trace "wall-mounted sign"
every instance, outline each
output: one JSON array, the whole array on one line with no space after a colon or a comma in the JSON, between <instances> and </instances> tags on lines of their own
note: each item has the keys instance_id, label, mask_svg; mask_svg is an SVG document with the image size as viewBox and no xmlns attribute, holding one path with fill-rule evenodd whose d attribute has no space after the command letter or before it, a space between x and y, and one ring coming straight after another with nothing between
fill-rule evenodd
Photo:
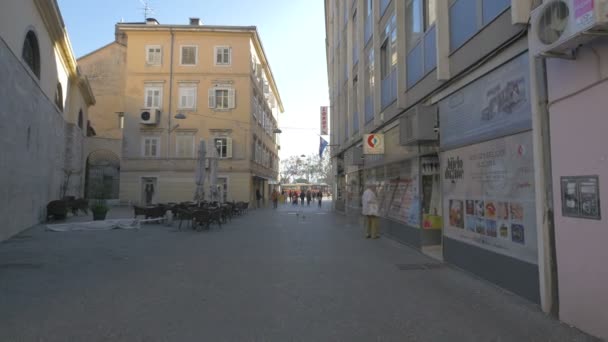
<instances>
[{"instance_id":1,"label":"wall-mounted sign","mask_svg":"<svg viewBox=\"0 0 608 342\"><path fill-rule=\"evenodd\" d=\"M440 128L440 145L444 150L492 139L510 134L532 129L531 108L529 97L529 71L528 54L525 53L510 61L439 102Z\"/></svg>"},{"instance_id":2,"label":"wall-mounted sign","mask_svg":"<svg viewBox=\"0 0 608 342\"><path fill-rule=\"evenodd\" d=\"M328 135L328 107L326 106L321 106L320 109L320 135Z\"/></svg>"},{"instance_id":3,"label":"wall-mounted sign","mask_svg":"<svg viewBox=\"0 0 608 342\"><path fill-rule=\"evenodd\" d=\"M364 134L363 141L363 154L385 154L384 147L385 147L384 140L384 134Z\"/></svg>"},{"instance_id":4,"label":"wall-mounted sign","mask_svg":"<svg viewBox=\"0 0 608 342\"><path fill-rule=\"evenodd\" d=\"M562 216L571 217L601 220L599 190L599 180L598 176L563 176L561 180Z\"/></svg>"}]
</instances>

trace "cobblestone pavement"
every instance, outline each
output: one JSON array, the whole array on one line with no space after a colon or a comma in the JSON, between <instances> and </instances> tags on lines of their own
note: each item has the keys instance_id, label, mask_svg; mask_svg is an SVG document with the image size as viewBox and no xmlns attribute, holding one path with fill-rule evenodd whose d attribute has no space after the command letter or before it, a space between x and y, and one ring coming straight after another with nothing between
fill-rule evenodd
<instances>
[{"instance_id":1,"label":"cobblestone pavement","mask_svg":"<svg viewBox=\"0 0 608 342\"><path fill-rule=\"evenodd\" d=\"M416 251L386 238L365 240L360 227L349 223L346 217L329 212L327 202L324 209L281 205L279 209L253 210L218 229L207 232L182 231L161 224L150 224L137 231L114 230L110 231L55 233L36 227L0 244L0 341L461 341L590 341L594 339L543 314L535 305L449 266L425 270L401 270L395 265L435 263ZM114 208L110 213L115 217L129 217L127 208Z\"/></svg>"}]
</instances>

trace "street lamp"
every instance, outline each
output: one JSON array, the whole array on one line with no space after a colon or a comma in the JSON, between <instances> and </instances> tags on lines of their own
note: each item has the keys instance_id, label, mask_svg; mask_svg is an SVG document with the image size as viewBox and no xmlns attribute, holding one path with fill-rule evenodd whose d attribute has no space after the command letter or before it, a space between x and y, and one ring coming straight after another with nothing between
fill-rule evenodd
<instances>
[{"instance_id":1,"label":"street lamp","mask_svg":"<svg viewBox=\"0 0 608 342\"><path fill-rule=\"evenodd\" d=\"M276 129L273 129L272 133L279 134L283 133L282 132L282 130L278 128L274 128Z\"/></svg>"}]
</instances>

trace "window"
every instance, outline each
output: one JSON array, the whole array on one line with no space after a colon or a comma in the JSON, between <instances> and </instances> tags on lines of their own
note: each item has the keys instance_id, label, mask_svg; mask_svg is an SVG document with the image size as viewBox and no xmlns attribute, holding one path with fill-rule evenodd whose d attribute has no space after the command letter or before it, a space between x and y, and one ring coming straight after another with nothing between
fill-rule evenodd
<instances>
[{"instance_id":1,"label":"window","mask_svg":"<svg viewBox=\"0 0 608 342\"><path fill-rule=\"evenodd\" d=\"M40 78L40 54L38 41L36 36L34 32L30 30L26 35L23 46L22 51L22 57L25 62L29 68L39 80Z\"/></svg>"},{"instance_id":2,"label":"window","mask_svg":"<svg viewBox=\"0 0 608 342\"><path fill-rule=\"evenodd\" d=\"M190 133L178 133L176 136L176 156L179 158L194 158L194 135Z\"/></svg>"},{"instance_id":3,"label":"window","mask_svg":"<svg viewBox=\"0 0 608 342\"><path fill-rule=\"evenodd\" d=\"M144 107L147 108L160 108L162 104L162 86L145 86L145 98Z\"/></svg>"},{"instance_id":4,"label":"window","mask_svg":"<svg viewBox=\"0 0 608 342\"><path fill-rule=\"evenodd\" d=\"M178 109L196 109L196 103L197 87L194 85L179 85L179 98Z\"/></svg>"},{"instance_id":5,"label":"window","mask_svg":"<svg viewBox=\"0 0 608 342\"><path fill-rule=\"evenodd\" d=\"M410 0L406 5L406 37L407 45L406 56L407 86L408 88L414 85L436 67L436 30L435 28L437 0Z\"/></svg>"},{"instance_id":6,"label":"window","mask_svg":"<svg viewBox=\"0 0 608 342\"><path fill-rule=\"evenodd\" d=\"M358 77L356 74L353 78L353 91L352 95L353 101L353 134L357 134L359 131L359 116L358 89L359 85L358 84Z\"/></svg>"},{"instance_id":7,"label":"window","mask_svg":"<svg viewBox=\"0 0 608 342\"><path fill-rule=\"evenodd\" d=\"M181 63L179 64L184 65L196 65L197 63L197 53L198 47L196 46L181 46L180 55L181 53L180 59Z\"/></svg>"},{"instance_id":8,"label":"window","mask_svg":"<svg viewBox=\"0 0 608 342\"><path fill-rule=\"evenodd\" d=\"M152 158L156 158L160 157L160 137L142 137L142 157Z\"/></svg>"},{"instance_id":9,"label":"window","mask_svg":"<svg viewBox=\"0 0 608 342\"><path fill-rule=\"evenodd\" d=\"M214 144L216 149L218 153L219 158L232 158L232 139L228 137L223 137L219 138L215 138L214 140Z\"/></svg>"},{"instance_id":10,"label":"window","mask_svg":"<svg viewBox=\"0 0 608 342\"><path fill-rule=\"evenodd\" d=\"M118 124L120 129L124 129L125 119L124 114L123 112L119 112L118 115Z\"/></svg>"},{"instance_id":11,"label":"window","mask_svg":"<svg viewBox=\"0 0 608 342\"><path fill-rule=\"evenodd\" d=\"M372 9L373 11L372 4L372 0L366 0L365 13L364 34L364 40L365 44L364 45L369 41L372 36L372 32L373 30L372 26L373 14Z\"/></svg>"},{"instance_id":12,"label":"window","mask_svg":"<svg viewBox=\"0 0 608 342\"><path fill-rule=\"evenodd\" d=\"M231 63L231 48L227 46L218 46L216 47L215 48L215 65L230 65Z\"/></svg>"},{"instance_id":13,"label":"window","mask_svg":"<svg viewBox=\"0 0 608 342\"><path fill-rule=\"evenodd\" d=\"M161 46L159 45L149 45L147 46L146 47L146 64L149 65L157 65L155 66L161 65L162 61L162 57Z\"/></svg>"},{"instance_id":14,"label":"window","mask_svg":"<svg viewBox=\"0 0 608 342\"><path fill-rule=\"evenodd\" d=\"M355 11L352 20L352 46L353 44L352 51L353 65L357 64L359 59L358 35L357 13L356 9Z\"/></svg>"},{"instance_id":15,"label":"window","mask_svg":"<svg viewBox=\"0 0 608 342\"><path fill-rule=\"evenodd\" d=\"M385 39L381 47L381 73L382 79L386 78L396 67L397 63L397 45L396 18L394 14L386 25L385 32Z\"/></svg>"},{"instance_id":16,"label":"window","mask_svg":"<svg viewBox=\"0 0 608 342\"><path fill-rule=\"evenodd\" d=\"M374 94L374 51L373 46L369 48L367 56L366 74L365 93L365 122L366 124L372 121L374 116L373 96Z\"/></svg>"},{"instance_id":17,"label":"window","mask_svg":"<svg viewBox=\"0 0 608 342\"><path fill-rule=\"evenodd\" d=\"M61 83L58 82L57 84L55 96L55 103L58 108L62 111L63 111L63 94L62 87Z\"/></svg>"},{"instance_id":18,"label":"window","mask_svg":"<svg viewBox=\"0 0 608 342\"><path fill-rule=\"evenodd\" d=\"M80 109L78 115L78 119L77 123L79 128L82 129L83 129L83 114L82 109Z\"/></svg>"},{"instance_id":19,"label":"window","mask_svg":"<svg viewBox=\"0 0 608 342\"><path fill-rule=\"evenodd\" d=\"M481 29L492 21L510 6L511 1L507 0L451 0L449 11L450 33L450 50L453 51L457 49L476 34Z\"/></svg>"},{"instance_id":20,"label":"window","mask_svg":"<svg viewBox=\"0 0 608 342\"><path fill-rule=\"evenodd\" d=\"M235 90L231 88L216 87L209 89L209 108L220 109L220 110L231 109L235 108Z\"/></svg>"}]
</instances>

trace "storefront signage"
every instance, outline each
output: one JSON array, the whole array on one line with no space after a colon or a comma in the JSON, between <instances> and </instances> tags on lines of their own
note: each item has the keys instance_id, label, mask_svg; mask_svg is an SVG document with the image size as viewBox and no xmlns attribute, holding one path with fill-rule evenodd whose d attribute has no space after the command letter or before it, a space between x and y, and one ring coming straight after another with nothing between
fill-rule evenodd
<instances>
[{"instance_id":1,"label":"storefront signage","mask_svg":"<svg viewBox=\"0 0 608 342\"><path fill-rule=\"evenodd\" d=\"M537 263L537 241L534 184L534 175L531 131L453 150L443 153L441 157L441 165L447 165L448 172L442 173L443 203L445 233L447 237L532 263Z\"/></svg>"},{"instance_id":2,"label":"storefront signage","mask_svg":"<svg viewBox=\"0 0 608 342\"><path fill-rule=\"evenodd\" d=\"M568 177L561 177L561 188L562 210L562 216L571 217L601 220L599 190L599 176L570 176Z\"/></svg>"},{"instance_id":3,"label":"storefront signage","mask_svg":"<svg viewBox=\"0 0 608 342\"><path fill-rule=\"evenodd\" d=\"M328 107L326 106L321 106L320 109L320 135L328 135Z\"/></svg>"},{"instance_id":4,"label":"storefront signage","mask_svg":"<svg viewBox=\"0 0 608 342\"><path fill-rule=\"evenodd\" d=\"M363 154L384 154L384 134L364 134L363 141Z\"/></svg>"},{"instance_id":5,"label":"storefront signage","mask_svg":"<svg viewBox=\"0 0 608 342\"><path fill-rule=\"evenodd\" d=\"M592 24L594 20L594 0L574 0L574 13L577 26L584 26Z\"/></svg>"},{"instance_id":6,"label":"storefront signage","mask_svg":"<svg viewBox=\"0 0 608 342\"><path fill-rule=\"evenodd\" d=\"M442 149L448 149L492 139L509 134L516 133L531 129L531 107L529 97L529 77L528 54L525 53L507 63L477 80L443 100L439 103L440 125L440 144Z\"/></svg>"}]
</instances>

